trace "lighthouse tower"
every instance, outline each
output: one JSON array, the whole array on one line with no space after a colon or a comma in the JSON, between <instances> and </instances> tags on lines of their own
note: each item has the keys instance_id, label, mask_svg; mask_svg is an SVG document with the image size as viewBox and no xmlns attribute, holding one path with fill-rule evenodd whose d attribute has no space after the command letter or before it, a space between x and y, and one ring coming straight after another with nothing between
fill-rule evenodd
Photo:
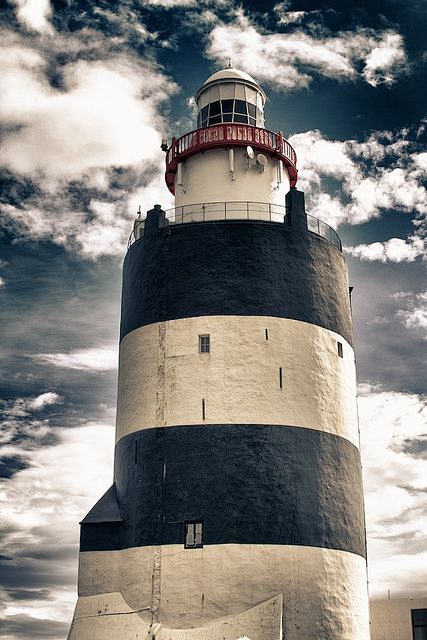
<instances>
[{"instance_id":1,"label":"lighthouse tower","mask_svg":"<svg viewBox=\"0 0 427 640\"><path fill-rule=\"evenodd\" d=\"M264 128L265 93L252 77L230 67L212 75L197 92L198 122L195 130L162 145L166 152L166 184L175 197L175 209L166 213L156 204L144 220L137 220L124 264L114 484L81 522L79 596L69 640L284 640L369 640L362 483L356 410L355 371L347 271L338 236L331 228L305 213L303 193L296 190L296 153L281 133Z\"/></svg>"}]
</instances>

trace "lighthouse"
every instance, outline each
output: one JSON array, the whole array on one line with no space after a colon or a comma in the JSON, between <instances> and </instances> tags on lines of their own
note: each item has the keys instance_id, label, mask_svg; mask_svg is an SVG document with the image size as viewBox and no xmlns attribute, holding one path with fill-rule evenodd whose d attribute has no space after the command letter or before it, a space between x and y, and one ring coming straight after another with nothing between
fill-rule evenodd
<instances>
[{"instance_id":1,"label":"lighthouse","mask_svg":"<svg viewBox=\"0 0 427 640\"><path fill-rule=\"evenodd\" d=\"M157 204L135 223L124 263L114 473L114 483L81 522L79 596L68 640L369 640L364 514L355 389L355 366L347 270L339 238L333 229L305 212L304 194L297 190L297 155L281 131L273 132L264 126L265 92L250 75L230 67L210 76L196 94L197 128L162 144L166 158L166 186L175 196L175 209L166 212Z\"/></svg>"}]
</instances>

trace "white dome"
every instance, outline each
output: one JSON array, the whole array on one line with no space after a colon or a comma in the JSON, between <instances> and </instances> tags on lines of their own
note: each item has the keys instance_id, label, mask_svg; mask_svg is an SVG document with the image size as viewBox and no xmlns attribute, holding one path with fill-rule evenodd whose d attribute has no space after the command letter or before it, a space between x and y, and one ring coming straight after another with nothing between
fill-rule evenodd
<instances>
[{"instance_id":1,"label":"white dome","mask_svg":"<svg viewBox=\"0 0 427 640\"><path fill-rule=\"evenodd\" d=\"M210 76L208 78L203 84L203 86L209 83L220 80L225 80L229 81L236 80L241 80L249 82L253 84L259 85L250 75L243 71L231 67L224 69L216 72Z\"/></svg>"},{"instance_id":2,"label":"white dome","mask_svg":"<svg viewBox=\"0 0 427 640\"><path fill-rule=\"evenodd\" d=\"M236 83L243 84L251 86L262 94L265 101L266 98L265 93L256 80L252 78L249 74L233 67L229 67L216 72L207 78L207 79L196 93L196 100L204 90L209 87L216 84L229 83L235 82Z\"/></svg>"}]
</instances>

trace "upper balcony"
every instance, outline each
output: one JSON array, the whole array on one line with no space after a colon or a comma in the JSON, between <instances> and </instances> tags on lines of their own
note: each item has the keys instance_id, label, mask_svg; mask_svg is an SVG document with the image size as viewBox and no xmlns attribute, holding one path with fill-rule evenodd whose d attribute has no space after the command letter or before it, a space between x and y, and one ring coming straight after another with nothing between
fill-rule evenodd
<instances>
[{"instance_id":1,"label":"upper balcony","mask_svg":"<svg viewBox=\"0 0 427 640\"><path fill-rule=\"evenodd\" d=\"M262 128L243 124L229 123L199 129L189 132L177 139L173 138L171 144L166 153L166 170L165 179L170 193L175 194L175 180L178 164L196 154L219 147L228 148L250 146L261 152L265 152L283 162L289 174L290 186L295 187L297 180L297 171L296 167L297 159L296 154L293 148L280 131L276 133Z\"/></svg>"},{"instance_id":2,"label":"upper balcony","mask_svg":"<svg viewBox=\"0 0 427 640\"><path fill-rule=\"evenodd\" d=\"M165 210L167 225L175 225L191 223L227 221L233 220L240 221L254 221L290 225L289 217L286 206L259 202L239 201L241 202L216 202L192 204ZM342 251L342 243L336 231L326 223L306 213L308 231L327 240ZM128 244L128 248L144 235L144 219L136 219Z\"/></svg>"}]
</instances>

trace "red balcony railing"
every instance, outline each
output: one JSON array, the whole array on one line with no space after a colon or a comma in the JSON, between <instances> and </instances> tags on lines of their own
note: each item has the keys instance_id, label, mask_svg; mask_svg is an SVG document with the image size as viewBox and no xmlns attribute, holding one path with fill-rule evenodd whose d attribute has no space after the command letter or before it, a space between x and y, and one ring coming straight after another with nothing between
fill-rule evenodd
<instances>
[{"instance_id":1,"label":"red balcony railing","mask_svg":"<svg viewBox=\"0 0 427 640\"><path fill-rule=\"evenodd\" d=\"M177 139L173 138L171 145L166 153L166 182L170 192L174 194L174 184L178 163L200 152L220 147L243 147L250 146L257 150L266 152L282 161L288 170L291 188L295 186L297 181L296 154L293 148L280 131L276 133L268 130L247 125L232 123L226 123L195 130L185 134Z\"/></svg>"}]
</instances>

